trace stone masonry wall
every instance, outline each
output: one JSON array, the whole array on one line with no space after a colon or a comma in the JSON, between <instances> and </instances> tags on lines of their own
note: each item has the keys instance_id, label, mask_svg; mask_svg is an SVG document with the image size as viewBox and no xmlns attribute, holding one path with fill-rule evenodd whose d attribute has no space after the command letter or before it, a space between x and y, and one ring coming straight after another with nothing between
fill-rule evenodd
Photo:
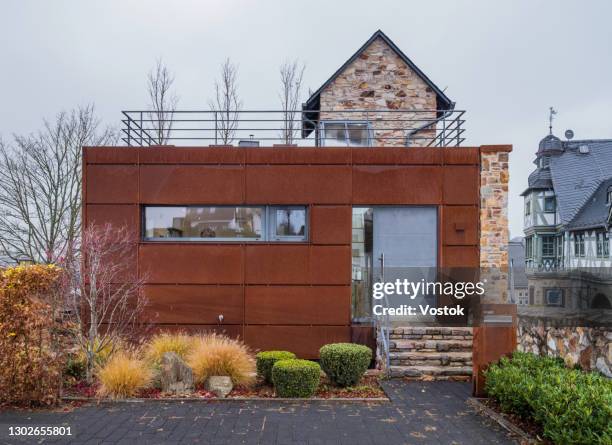
<instances>
[{"instance_id":1,"label":"stone masonry wall","mask_svg":"<svg viewBox=\"0 0 612 445\"><path fill-rule=\"evenodd\" d=\"M547 325L546 320L520 316L517 330L518 350L545 356L561 357L568 367L578 365L585 370L597 370L608 377L612 378L612 332L609 328L579 327L555 327Z\"/></svg>"},{"instance_id":2,"label":"stone masonry wall","mask_svg":"<svg viewBox=\"0 0 612 445\"><path fill-rule=\"evenodd\" d=\"M487 292L482 301L484 303L506 303L508 298L507 291L508 249L509 236L508 227L508 182L509 178L508 167L510 146L491 147L482 146L481 151L480 196L480 257L481 279L486 279L488 283Z\"/></svg>"},{"instance_id":3,"label":"stone masonry wall","mask_svg":"<svg viewBox=\"0 0 612 445\"><path fill-rule=\"evenodd\" d=\"M435 118L437 103L435 92L413 71L400 58L382 39L378 38L329 85L320 95L320 120L370 120L373 130L373 145L382 146L405 146L406 129L418 127ZM364 113L354 112L337 113L345 110L401 110L401 112ZM417 133L416 137L431 138L436 130L428 129ZM425 146L428 141L413 138L410 146ZM408 110L433 110L426 113L412 113ZM424 119L420 122L406 122L405 119ZM325 111L337 111L333 113L325 113Z\"/></svg>"}]
</instances>

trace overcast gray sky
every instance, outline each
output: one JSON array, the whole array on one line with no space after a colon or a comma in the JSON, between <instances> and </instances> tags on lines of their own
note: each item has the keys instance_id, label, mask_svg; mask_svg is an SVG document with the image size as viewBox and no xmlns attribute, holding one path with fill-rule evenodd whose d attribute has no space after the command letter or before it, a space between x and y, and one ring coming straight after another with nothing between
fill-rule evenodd
<instances>
[{"instance_id":1,"label":"overcast gray sky","mask_svg":"<svg viewBox=\"0 0 612 445\"><path fill-rule=\"evenodd\" d=\"M4 0L0 16L0 135L9 140L11 134L37 130L42 119L80 104L94 103L103 122L119 126L121 109L143 109L147 103L144 77L160 56L175 74L181 109L206 109L220 62L228 56L240 65L240 92L246 109L278 109L278 65L287 58L298 58L306 62L305 85L315 90L379 27L462 109L466 109L467 145L511 143L510 228L513 237L522 233L522 199L518 196L525 187L538 141L547 133L547 110L552 104L559 112L554 127L560 137L567 128L573 129L577 138L612 138L612 1L355 1L175 1L164 0L46 1Z\"/></svg>"}]
</instances>

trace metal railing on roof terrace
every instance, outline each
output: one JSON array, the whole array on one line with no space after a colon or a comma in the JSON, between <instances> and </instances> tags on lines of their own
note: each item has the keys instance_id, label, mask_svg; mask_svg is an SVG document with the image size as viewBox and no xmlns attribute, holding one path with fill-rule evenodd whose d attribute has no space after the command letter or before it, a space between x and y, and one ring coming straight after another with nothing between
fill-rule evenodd
<instances>
[{"instance_id":1,"label":"metal railing on roof terrace","mask_svg":"<svg viewBox=\"0 0 612 445\"><path fill-rule=\"evenodd\" d=\"M212 145L261 146L287 145L296 146L358 146L431 147L460 146L464 141L464 110L421 110L403 109L399 110L305 110L283 111L276 110L208 111L188 111L184 110L166 111L139 110L123 111L122 140L129 146L180 145Z\"/></svg>"}]
</instances>

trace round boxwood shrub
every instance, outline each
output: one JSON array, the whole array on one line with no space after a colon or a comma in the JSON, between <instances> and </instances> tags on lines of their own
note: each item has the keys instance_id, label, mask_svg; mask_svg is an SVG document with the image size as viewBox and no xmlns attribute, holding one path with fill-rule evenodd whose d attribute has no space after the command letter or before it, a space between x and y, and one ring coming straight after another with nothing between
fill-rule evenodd
<instances>
[{"instance_id":1,"label":"round boxwood shrub","mask_svg":"<svg viewBox=\"0 0 612 445\"><path fill-rule=\"evenodd\" d=\"M258 376L262 377L267 383L272 383L272 368L275 363L280 360L293 359L297 358L294 353L287 351L264 351L256 354L256 364L257 372Z\"/></svg>"},{"instance_id":2,"label":"round boxwood shrub","mask_svg":"<svg viewBox=\"0 0 612 445\"><path fill-rule=\"evenodd\" d=\"M343 387L356 385L364 374L372 358L372 350L368 347L363 345L348 343L336 343L323 346L320 350L320 363L322 368L330 380L337 385Z\"/></svg>"},{"instance_id":3,"label":"round boxwood shrub","mask_svg":"<svg viewBox=\"0 0 612 445\"><path fill-rule=\"evenodd\" d=\"M286 359L277 361L273 366L272 371L272 379L276 392L279 397L311 397L316 391L319 384L321 367L316 363L311 361L298 359Z\"/></svg>"}]
</instances>

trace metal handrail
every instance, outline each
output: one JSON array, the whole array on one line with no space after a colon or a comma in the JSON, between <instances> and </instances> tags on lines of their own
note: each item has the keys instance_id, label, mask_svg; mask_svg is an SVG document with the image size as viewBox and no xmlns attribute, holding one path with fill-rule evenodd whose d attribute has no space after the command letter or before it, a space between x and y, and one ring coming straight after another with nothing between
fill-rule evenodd
<instances>
[{"instance_id":1,"label":"metal handrail","mask_svg":"<svg viewBox=\"0 0 612 445\"><path fill-rule=\"evenodd\" d=\"M224 120L222 111L200 110L172 110L166 111L144 110L122 110L122 140L129 146L174 145L191 141L200 143L205 142L216 145L230 145L240 141L285 144L296 144L300 146L320 146L331 140L336 146L339 139L330 137L320 122L347 122L343 141L348 147L351 135L360 141L357 129L350 129L350 123L367 123L367 146L460 146L464 141L464 110L417 110L413 109L379 110L355 109L350 110L249 110L231 111L237 119Z\"/></svg>"}]
</instances>

